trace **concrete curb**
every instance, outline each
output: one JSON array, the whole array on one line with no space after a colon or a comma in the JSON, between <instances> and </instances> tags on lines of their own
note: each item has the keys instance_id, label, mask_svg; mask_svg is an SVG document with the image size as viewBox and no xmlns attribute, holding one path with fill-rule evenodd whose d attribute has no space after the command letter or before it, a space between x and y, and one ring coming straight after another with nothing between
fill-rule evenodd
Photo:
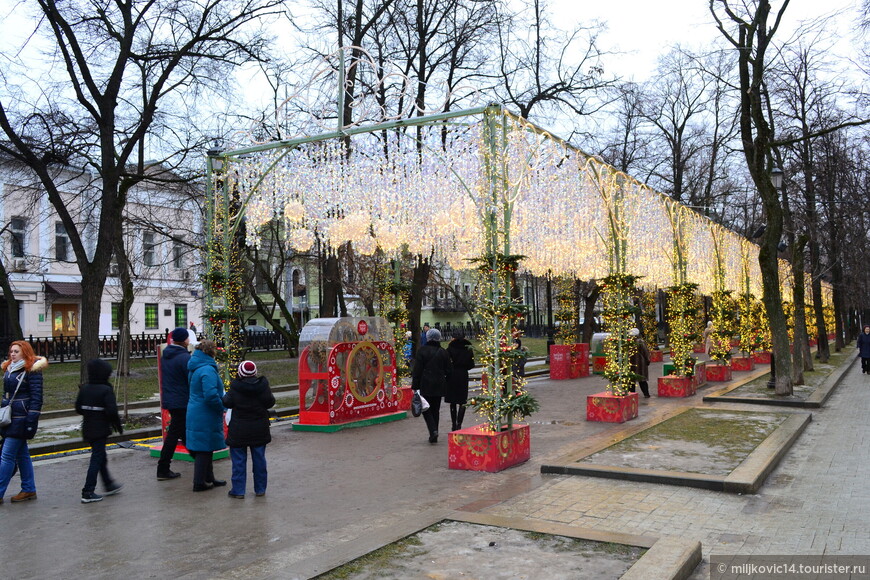
<instances>
[{"instance_id":1,"label":"concrete curb","mask_svg":"<svg viewBox=\"0 0 870 580\"><path fill-rule=\"evenodd\" d=\"M672 418L690 408L683 408L676 413L668 415L657 422L613 440L592 450L587 450L583 453L562 458L562 464L541 465L541 473L588 476L611 479L649 483L659 483L741 494L750 494L758 491L768 476L795 442L811 420L812 415L808 413L795 414L789 417L763 441L727 476L720 476L695 473L588 464L578 465L578 461L623 440Z\"/></svg>"},{"instance_id":2,"label":"concrete curb","mask_svg":"<svg viewBox=\"0 0 870 580\"><path fill-rule=\"evenodd\" d=\"M858 359L856 358L833 370L823 383L804 400L793 400L771 399L760 397L727 396L727 393L733 391L758 377L769 373L769 371L752 375L726 388L703 397L702 402L716 402L749 404L797 408L820 408L830 397L839 385L842 378L852 367Z\"/></svg>"}]
</instances>

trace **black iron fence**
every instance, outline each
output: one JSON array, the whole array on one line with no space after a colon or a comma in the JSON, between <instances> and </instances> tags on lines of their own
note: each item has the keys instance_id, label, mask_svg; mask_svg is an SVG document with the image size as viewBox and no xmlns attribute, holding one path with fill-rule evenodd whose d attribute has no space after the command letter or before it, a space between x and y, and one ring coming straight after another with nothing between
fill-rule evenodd
<instances>
[{"instance_id":1,"label":"black iron fence","mask_svg":"<svg viewBox=\"0 0 870 580\"><path fill-rule=\"evenodd\" d=\"M36 355L44 357L50 361L55 362L81 361L81 336L60 336L51 337L31 337L26 338L33 348ZM129 349L131 358L138 358L156 357L159 345L166 343L168 333L149 334L144 333L130 336ZM251 350L286 350L286 342L280 333L268 331L264 332L249 332L244 334L245 347ZM120 339L119 335L100 335L99 340L99 357L104 358L117 358L119 349ZM0 354L5 356L12 340L7 337L0 337Z\"/></svg>"}]
</instances>

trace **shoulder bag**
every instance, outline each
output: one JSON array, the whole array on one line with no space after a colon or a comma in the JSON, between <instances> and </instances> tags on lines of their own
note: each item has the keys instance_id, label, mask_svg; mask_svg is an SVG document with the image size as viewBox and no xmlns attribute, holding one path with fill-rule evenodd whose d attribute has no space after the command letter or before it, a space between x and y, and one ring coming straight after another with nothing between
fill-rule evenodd
<instances>
[{"instance_id":1,"label":"shoulder bag","mask_svg":"<svg viewBox=\"0 0 870 580\"><path fill-rule=\"evenodd\" d=\"M0 407L0 428L6 427L12 423L12 404L23 381L26 371L21 373L15 390L9 401L8 405L4 407Z\"/></svg>"}]
</instances>

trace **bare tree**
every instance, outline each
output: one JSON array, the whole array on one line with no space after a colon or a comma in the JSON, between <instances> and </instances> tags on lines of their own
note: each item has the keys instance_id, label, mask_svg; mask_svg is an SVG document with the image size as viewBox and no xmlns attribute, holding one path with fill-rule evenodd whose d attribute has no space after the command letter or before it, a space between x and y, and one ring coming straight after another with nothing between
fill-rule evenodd
<instances>
[{"instance_id":1,"label":"bare tree","mask_svg":"<svg viewBox=\"0 0 870 580\"><path fill-rule=\"evenodd\" d=\"M82 278L82 361L97 357L100 301L111 257L116 247L128 188L146 179L145 138L152 139L148 154L158 153L175 136L169 131L158 132L173 121L171 102L180 91L195 92L220 82L220 67L260 59L267 41L258 27L248 27L250 21L280 10L280 0L204 0L200 2L161 0L145 3L126 0L107 4L96 0L58 3L54 0L38 0L38 33L47 32L56 48L49 61L58 66L46 78L21 80L22 87L12 87L12 74L3 75L4 94L28 95L26 99L4 98L0 102L0 124L8 140L0 149L28 166L44 187L67 232ZM91 246L63 201L53 168L59 164L80 167L98 174L96 201L99 212L95 243ZM176 164L183 162L183 154L175 157ZM34 85L42 92L32 93Z\"/></svg>"}]
</instances>

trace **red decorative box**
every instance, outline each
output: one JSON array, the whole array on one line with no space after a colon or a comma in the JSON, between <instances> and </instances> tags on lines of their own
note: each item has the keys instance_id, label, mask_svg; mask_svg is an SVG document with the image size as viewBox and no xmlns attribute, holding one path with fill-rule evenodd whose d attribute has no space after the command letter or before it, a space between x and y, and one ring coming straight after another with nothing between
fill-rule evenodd
<instances>
[{"instance_id":1,"label":"red decorative box","mask_svg":"<svg viewBox=\"0 0 870 580\"><path fill-rule=\"evenodd\" d=\"M657 397L688 397L696 394L696 386L693 377L681 377L669 375L658 378Z\"/></svg>"},{"instance_id":2,"label":"red decorative box","mask_svg":"<svg viewBox=\"0 0 870 580\"><path fill-rule=\"evenodd\" d=\"M706 364L706 377L709 382L726 382L732 379L731 367L727 365L715 364Z\"/></svg>"},{"instance_id":3,"label":"red decorative box","mask_svg":"<svg viewBox=\"0 0 870 580\"><path fill-rule=\"evenodd\" d=\"M587 396L587 421L609 422L622 423L635 418L638 416L638 393L629 393L620 397L608 392L602 392Z\"/></svg>"},{"instance_id":4,"label":"red decorative box","mask_svg":"<svg viewBox=\"0 0 870 580\"><path fill-rule=\"evenodd\" d=\"M768 351L756 351L751 354L752 361L756 364L771 364L771 353Z\"/></svg>"},{"instance_id":5,"label":"red decorative box","mask_svg":"<svg viewBox=\"0 0 870 580\"><path fill-rule=\"evenodd\" d=\"M497 432L490 431L486 425L482 424L448 433L449 469L497 472L526 461L530 458L530 427L524 424L514 425L508 430Z\"/></svg>"},{"instance_id":6,"label":"red decorative box","mask_svg":"<svg viewBox=\"0 0 870 580\"><path fill-rule=\"evenodd\" d=\"M730 364L733 371L750 371L755 369L754 362L752 357L733 356L731 359Z\"/></svg>"},{"instance_id":7,"label":"red decorative box","mask_svg":"<svg viewBox=\"0 0 870 580\"><path fill-rule=\"evenodd\" d=\"M590 345L587 343L574 343L573 348L574 356L572 373L574 377L585 377L590 375L589 362L589 353Z\"/></svg>"},{"instance_id":8,"label":"red decorative box","mask_svg":"<svg viewBox=\"0 0 870 580\"><path fill-rule=\"evenodd\" d=\"M607 359L606 356L602 355L592 355L592 372L595 374L604 374L607 363Z\"/></svg>"},{"instance_id":9,"label":"red decorative box","mask_svg":"<svg viewBox=\"0 0 870 580\"><path fill-rule=\"evenodd\" d=\"M559 345L555 344L550 346L550 379L555 380L564 380L570 378L571 357L571 345Z\"/></svg>"},{"instance_id":10,"label":"red decorative box","mask_svg":"<svg viewBox=\"0 0 870 580\"><path fill-rule=\"evenodd\" d=\"M663 362L664 353L659 350L650 350L650 362L653 363L659 362Z\"/></svg>"},{"instance_id":11,"label":"red decorative box","mask_svg":"<svg viewBox=\"0 0 870 580\"><path fill-rule=\"evenodd\" d=\"M693 345L693 353L706 353L706 348L704 344L697 344Z\"/></svg>"}]
</instances>

